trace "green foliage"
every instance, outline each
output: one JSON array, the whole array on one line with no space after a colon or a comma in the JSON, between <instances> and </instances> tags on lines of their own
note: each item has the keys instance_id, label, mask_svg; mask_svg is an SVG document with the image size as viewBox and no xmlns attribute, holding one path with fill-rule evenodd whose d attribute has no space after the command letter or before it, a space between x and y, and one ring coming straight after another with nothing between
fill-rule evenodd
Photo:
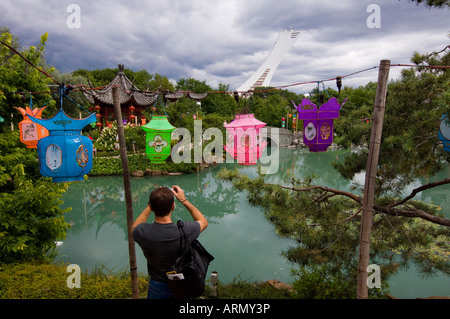
<instances>
[{"instance_id":1,"label":"green foliage","mask_svg":"<svg viewBox=\"0 0 450 319\"><path fill-rule=\"evenodd\" d=\"M340 117L334 120L334 129L335 137L334 142L339 145L345 148L348 148L352 146L365 146L370 137L373 107L376 90L376 83L370 82L365 87L352 88L344 87L341 92L338 102L342 104L344 99L348 98L348 99L340 111Z\"/></svg>"},{"instance_id":2,"label":"green foliage","mask_svg":"<svg viewBox=\"0 0 450 319\"><path fill-rule=\"evenodd\" d=\"M445 7L449 8L450 6L448 0L409 0L410 2L414 2L418 5L423 3L426 7L433 8L431 7L441 8L445 8Z\"/></svg>"},{"instance_id":3,"label":"green foliage","mask_svg":"<svg viewBox=\"0 0 450 319\"><path fill-rule=\"evenodd\" d=\"M151 74L145 70L141 70L136 72L126 68L124 70L125 74L134 84L138 89L146 91L155 91L159 89L173 91L174 87L166 77L158 74L159 73ZM72 72L72 76L80 76L90 82L94 87L108 86L117 74L119 70L118 68L111 69L109 68L98 70L100 69L93 70L79 69Z\"/></svg>"},{"instance_id":4,"label":"green foliage","mask_svg":"<svg viewBox=\"0 0 450 319\"><path fill-rule=\"evenodd\" d=\"M296 179L288 176L283 184L288 186L275 185L266 183L263 174L253 180L247 176L239 174L237 170L231 171L225 169L219 172L219 178L233 182L234 187L241 191L247 191L247 198L250 204L263 208L267 218L274 226L279 236L293 239L298 243L282 253L291 262L298 264L300 271L310 271L309 266L325 267L330 278L339 278L340 274L355 285L357 277L360 222L360 204L346 196L316 187L313 178ZM400 267L405 267L411 262L417 263L423 273L433 274L438 271L449 275L448 245L441 245L449 241L450 233L448 228L418 219L395 216L388 216L378 212L374 217L371 241L370 263L381 265L384 281ZM408 209L413 205L432 214L439 214L434 206L415 202L408 205ZM379 198L378 205L387 205L392 202L392 198Z\"/></svg>"},{"instance_id":5,"label":"green foliage","mask_svg":"<svg viewBox=\"0 0 450 319\"><path fill-rule=\"evenodd\" d=\"M435 71L423 68L403 70L401 79L388 85L388 89L377 175L377 196L389 194L399 194L405 186L409 184L419 177L429 177L442 170L443 166L449 159L448 153L443 151L442 144L438 138L439 125L441 116L450 110L450 71L444 69ZM371 119L376 86L370 82L366 87L351 91L345 90L340 94L349 93L350 98L342 110L341 118L336 120L335 131L337 135L336 142L346 147L352 144L366 148L370 140L371 123L367 124L360 120L363 116ZM356 174L365 171L367 160L367 151L352 153L344 163L334 163L335 168L346 178L351 178ZM416 53L412 60L421 65L434 65L441 64L449 59L450 53L440 56L425 57Z\"/></svg>"},{"instance_id":6,"label":"green foliage","mask_svg":"<svg viewBox=\"0 0 450 319\"><path fill-rule=\"evenodd\" d=\"M110 127L105 127L101 132L99 136L94 142L94 147L99 151L113 151L115 148L115 144L118 143L117 138L117 127L114 125Z\"/></svg>"},{"instance_id":7,"label":"green foliage","mask_svg":"<svg viewBox=\"0 0 450 319\"><path fill-rule=\"evenodd\" d=\"M124 128L125 141L128 152L132 152L145 151L145 131L141 127L137 126L133 126L130 124L126 124ZM94 146L98 151L102 151L113 152L116 150L115 145L119 143L118 138L117 128L117 124L113 123L111 127L105 127L94 141ZM134 143L134 149L132 148Z\"/></svg>"},{"instance_id":8,"label":"green foliage","mask_svg":"<svg viewBox=\"0 0 450 319\"><path fill-rule=\"evenodd\" d=\"M101 272L95 272L91 274L84 272L81 275L81 288L67 288L67 280L70 274L66 272L67 265L57 265L33 263L19 263L15 264L0 264L0 299L127 299L132 297L129 273L124 272L113 275L104 274ZM144 299L147 295L148 281L140 276L138 279L139 292L139 296Z\"/></svg>"},{"instance_id":9,"label":"green foliage","mask_svg":"<svg viewBox=\"0 0 450 319\"><path fill-rule=\"evenodd\" d=\"M236 113L237 109L237 105L235 99L228 93L216 93L214 94L209 94L205 99L201 101L202 106L202 110L207 114L212 114L214 113L220 115L220 116L231 117ZM219 84L217 91L220 92L229 92L229 85Z\"/></svg>"},{"instance_id":10,"label":"green foliage","mask_svg":"<svg viewBox=\"0 0 450 319\"><path fill-rule=\"evenodd\" d=\"M86 117L90 114L85 110L88 110L91 105L89 101L85 97L82 91L77 88L71 91L68 95L69 99L64 97L63 106L64 112L71 117L76 118L82 117ZM53 70L50 76L58 82L63 84L76 85L82 85L86 86L89 84L86 78L79 75L74 75L70 73L61 73L57 70ZM86 131L91 127L89 126L84 130ZM58 106L59 108L59 101Z\"/></svg>"},{"instance_id":11,"label":"green foliage","mask_svg":"<svg viewBox=\"0 0 450 319\"><path fill-rule=\"evenodd\" d=\"M145 154L135 155L128 156L129 171L134 172L139 170L144 172L146 169L170 172L178 172L188 174L195 172L198 165L194 163L181 163L177 164L172 162L168 162L161 164L152 164ZM116 157L94 157L93 162L93 167L88 176L102 176L121 175L123 174L121 156Z\"/></svg>"},{"instance_id":12,"label":"green foliage","mask_svg":"<svg viewBox=\"0 0 450 319\"><path fill-rule=\"evenodd\" d=\"M202 118L203 114L200 106L194 100L187 98L181 98L175 103L169 104L166 110L168 117L169 122L175 127L180 128L186 128L191 132L191 136L193 136L194 128L194 114L196 118Z\"/></svg>"},{"instance_id":13,"label":"green foliage","mask_svg":"<svg viewBox=\"0 0 450 319\"><path fill-rule=\"evenodd\" d=\"M297 271L293 271L293 275L299 278L292 284L295 291L295 298L306 299L352 299L356 298L356 286L353 281L348 278L346 274L340 273L332 274L334 273L328 271L326 267L313 266L309 268L302 268ZM375 288L369 290L369 299L387 298L387 293L384 280L381 289Z\"/></svg>"},{"instance_id":14,"label":"green foliage","mask_svg":"<svg viewBox=\"0 0 450 319\"><path fill-rule=\"evenodd\" d=\"M23 107L29 103L29 95L23 95L15 92L50 92L50 88L45 85L51 84L51 80L36 69L27 64L22 58L15 54L11 54L11 50L1 44L0 49L0 116L6 119L10 119L12 114L16 115L12 120L15 125L23 119L19 111L13 107ZM19 52L34 65L40 66L46 63L43 59L45 45L48 36L46 32L45 34L41 36L40 42L37 46L33 46ZM33 105L44 106L46 102L50 101L49 107L44 112L44 114L51 114L55 109L55 103L51 98L50 94L38 94L33 96ZM7 44L20 46L11 34L6 32L0 35L0 39ZM50 68L48 72L53 71Z\"/></svg>"},{"instance_id":15,"label":"green foliage","mask_svg":"<svg viewBox=\"0 0 450 319\"><path fill-rule=\"evenodd\" d=\"M247 99L240 99L238 104L235 107L237 113L253 113L257 119L267 123L267 126L277 127L281 127L282 117L287 118L288 122L287 124L289 129L292 129L292 117L289 118L288 114L296 114L296 111L292 102L293 100L296 104L300 104L301 97L294 93L284 90L272 90L269 88L263 87L265 88L257 88L252 96Z\"/></svg>"},{"instance_id":16,"label":"green foliage","mask_svg":"<svg viewBox=\"0 0 450 319\"><path fill-rule=\"evenodd\" d=\"M231 283L225 284L219 282L217 290L219 299L288 299L292 298L292 293L285 289L278 289L270 285L266 282L261 283L248 281L240 279L239 277L234 279Z\"/></svg>"},{"instance_id":17,"label":"green foliage","mask_svg":"<svg viewBox=\"0 0 450 319\"><path fill-rule=\"evenodd\" d=\"M129 272L112 272L99 269L91 273L81 272L81 288L67 288L67 280L70 274L66 272L67 265L54 265L46 263L24 263L0 264L0 299L128 299L132 297ZM239 279L229 284L218 283L218 299L287 299L292 297L291 293L284 289L277 289L266 283L260 283L244 281ZM147 296L148 280L148 275L138 275L139 298L144 300ZM210 298L209 283L205 287L205 292L203 298Z\"/></svg>"},{"instance_id":18,"label":"green foliage","mask_svg":"<svg viewBox=\"0 0 450 319\"><path fill-rule=\"evenodd\" d=\"M255 96L252 107L255 111L254 110L255 117L264 122L269 126L276 127L281 127L282 118L287 116L289 103L280 96L273 95L265 99Z\"/></svg>"},{"instance_id":19,"label":"green foliage","mask_svg":"<svg viewBox=\"0 0 450 319\"><path fill-rule=\"evenodd\" d=\"M69 209L63 210L59 208L62 203L59 198L66 189L68 185L52 183L50 178L45 178L39 175L36 149L27 149L19 140L19 135L17 131L3 133L0 139L0 194L0 257L2 261L7 262L38 259L42 259L57 246L54 241L64 239L68 225L64 220L64 215Z\"/></svg>"}]
</instances>

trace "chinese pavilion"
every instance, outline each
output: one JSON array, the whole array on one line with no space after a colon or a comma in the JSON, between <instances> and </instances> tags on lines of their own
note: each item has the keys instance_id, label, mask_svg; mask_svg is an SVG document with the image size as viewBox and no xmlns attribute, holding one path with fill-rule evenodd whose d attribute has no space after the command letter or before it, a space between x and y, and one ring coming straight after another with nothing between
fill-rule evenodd
<instances>
[{"instance_id":1,"label":"chinese pavilion","mask_svg":"<svg viewBox=\"0 0 450 319\"><path fill-rule=\"evenodd\" d=\"M113 103L112 88L115 87L120 87L119 94L120 101L124 123L140 124L142 119L146 119L141 112L154 104L157 98L157 93L151 93L141 92L125 74L123 64L118 65L119 70L117 74L110 84L103 89L99 90L93 89L83 90L83 94L91 104L95 106L94 108L97 112L97 126L105 127L115 122L114 101Z\"/></svg>"},{"instance_id":2,"label":"chinese pavilion","mask_svg":"<svg viewBox=\"0 0 450 319\"><path fill-rule=\"evenodd\" d=\"M91 110L97 112L97 125L101 128L106 127L115 122L115 117L114 104L112 94L112 87L120 87L119 95L122 112L122 117L125 125L127 123L142 125L146 124L145 118L142 112L148 107L150 112L160 94L165 104L168 102L175 102L182 97L186 97L195 100L199 102L207 96L207 93L181 92L160 91L156 92L143 92L136 87L130 79L125 75L123 63L118 65L119 70L117 74L110 84L103 89L99 90L92 88L82 90L83 94L92 105Z\"/></svg>"}]
</instances>

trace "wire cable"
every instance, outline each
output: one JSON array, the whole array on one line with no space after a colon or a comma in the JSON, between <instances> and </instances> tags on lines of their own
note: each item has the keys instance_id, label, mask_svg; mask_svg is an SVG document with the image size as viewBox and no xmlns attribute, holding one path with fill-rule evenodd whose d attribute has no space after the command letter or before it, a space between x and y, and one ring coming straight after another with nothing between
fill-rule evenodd
<instances>
[{"instance_id":1,"label":"wire cable","mask_svg":"<svg viewBox=\"0 0 450 319\"><path fill-rule=\"evenodd\" d=\"M284 89L290 87L308 84L320 83L337 80L339 78L341 79L353 76L357 74L365 72L379 68L379 66L374 66L369 68L363 69L346 75L334 77L329 79L301 82L290 84L259 90L256 92L267 92ZM9 49L20 57L26 62L30 65L35 68L49 78L60 87L64 86L54 79L46 72L42 70L25 58L25 57L12 47L0 40L0 43L4 45ZM408 67L419 68L442 69L446 69L450 68L450 66L437 66L409 64L390 64L391 67ZM100 87L94 88L90 87L84 89L85 85L69 85L73 88L77 87L81 87L81 89L74 89L71 91L78 91L97 90L104 89L112 87L111 85L107 85ZM218 93L227 94L225 93L231 94L235 92L242 93L248 93L251 91L208 91L202 93L213 94L220 94ZM28 93L32 94L49 93L47 92L14 92L17 94L24 94ZM159 92L152 91L134 90L132 91L143 93L161 93ZM193 91L179 91L176 93L196 93ZM125 92L129 94L132 93L126 90L126 89L116 85L113 87L118 87L125 91ZM439 52L445 51L449 46L448 46L443 50Z\"/></svg>"},{"instance_id":2,"label":"wire cable","mask_svg":"<svg viewBox=\"0 0 450 319\"><path fill-rule=\"evenodd\" d=\"M0 40L0 43L7 47L7 48L20 57L27 63L45 75L52 80L52 81L60 86L61 86L61 84L55 80L46 72L42 70L35 65L27 59L19 52L12 47Z\"/></svg>"}]
</instances>

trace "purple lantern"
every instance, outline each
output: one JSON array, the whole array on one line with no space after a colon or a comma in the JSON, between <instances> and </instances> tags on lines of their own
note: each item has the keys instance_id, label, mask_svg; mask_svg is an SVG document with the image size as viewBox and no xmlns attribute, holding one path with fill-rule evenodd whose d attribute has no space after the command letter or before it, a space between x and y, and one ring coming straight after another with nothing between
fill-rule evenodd
<instances>
[{"instance_id":1,"label":"purple lantern","mask_svg":"<svg viewBox=\"0 0 450 319\"><path fill-rule=\"evenodd\" d=\"M311 152L324 152L333 143L333 119L339 118L339 110L345 103L347 99L344 100L342 106L337 102L337 98L334 97L330 99L318 109L316 105L306 98L303 99L300 105L296 106L292 100L292 102L297 109L299 114L298 119L304 121L303 138L304 144L308 146Z\"/></svg>"},{"instance_id":2,"label":"purple lantern","mask_svg":"<svg viewBox=\"0 0 450 319\"><path fill-rule=\"evenodd\" d=\"M239 164L244 165L255 165L258 158L259 159L263 151L267 144L267 142L262 140L260 129L267 124L256 119L253 114L243 114L241 115L237 115L235 119L230 123L224 125L228 133L228 137L226 145L224 147L225 151L229 153L234 159L237 159Z\"/></svg>"}]
</instances>

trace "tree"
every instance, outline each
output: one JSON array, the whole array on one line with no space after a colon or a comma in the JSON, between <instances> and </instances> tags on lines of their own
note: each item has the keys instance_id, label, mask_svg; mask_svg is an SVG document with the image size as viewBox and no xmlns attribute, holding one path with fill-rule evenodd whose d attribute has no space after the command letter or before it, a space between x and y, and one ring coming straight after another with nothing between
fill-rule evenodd
<instances>
[{"instance_id":1,"label":"tree","mask_svg":"<svg viewBox=\"0 0 450 319\"><path fill-rule=\"evenodd\" d=\"M236 113L237 106L236 102L234 98L229 92L229 86L221 83L216 91L222 93L214 93L208 94L206 98L201 101L202 109L206 114L210 114L214 113L218 114L222 116L232 116Z\"/></svg>"},{"instance_id":2,"label":"tree","mask_svg":"<svg viewBox=\"0 0 450 319\"><path fill-rule=\"evenodd\" d=\"M79 118L81 112L83 118L89 115L87 111L91 105L89 101L85 97L81 90L79 90L79 86L88 86L88 82L86 78L80 75L74 75L70 73L61 73L57 70L54 70L51 74L52 78L56 80L59 83L72 86L75 88L67 96L71 99L64 98L63 105L65 113L74 118Z\"/></svg>"},{"instance_id":3,"label":"tree","mask_svg":"<svg viewBox=\"0 0 450 319\"><path fill-rule=\"evenodd\" d=\"M64 215L69 209L60 209L61 202L60 198L67 188L67 184L57 184L52 182L50 178L39 176L38 169L39 164L37 160L36 150L26 148L19 140L18 131L10 132L1 133L0 145L0 197L0 259L4 262L11 262L37 260L44 260L49 253L56 248L56 241L65 239L66 231L69 226L64 219Z\"/></svg>"},{"instance_id":4,"label":"tree","mask_svg":"<svg viewBox=\"0 0 450 319\"><path fill-rule=\"evenodd\" d=\"M274 127L281 127L282 119L283 117L289 121L288 127L292 129L292 118L288 118L288 114L296 114L296 112L291 101L293 101L298 104L298 97L295 93L289 92L289 94L284 90L264 91L264 87L259 90L261 91L256 90L253 96L249 98L245 105L246 111L255 114L255 117L264 122L269 126Z\"/></svg>"},{"instance_id":5,"label":"tree","mask_svg":"<svg viewBox=\"0 0 450 319\"><path fill-rule=\"evenodd\" d=\"M177 81L177 84L175 88L178 91L186 91L198 93L203 93L207 92L212 91L211 87L207 85L205 81L200 81L193 78L182 78Z\"/></svg>"},{"instance_id":6,"label":"tree","mask_svg":"<svg viewBox=\"0 0 450 319\"><path fill-rule=\"evenodd\" d=\"M418 5L424 3L427 7L432 8L432 7L441 8L450 7L448 0L410 0L408 1L414 2Z\"/></svg>"},{"instance_id":7,"label":"tree","mask_svg":"<svg viewBox=\"0 0 450 319\"><path fill-rule=\"evenodd\" d=\"M47 104L48 106L43 115L48 115L55 111L55 101L52 100L50 87L46 86L53 82L51 79L45 76L38 70L27 63L18 54L12 54L8 47L0 44L0 116L6 119L10 119L15 125L23 119L19 111L13 106L22 107L29 105L30 99L30 92L48 92L45 94L32 94L33 105L42 107ZM39 45L31 47L20 52L22 56L36 66L42 64L44 49L48 36L46 32L41 38ZM0 40L9 46L14 45L21 47L17 42L17 38L14 38L10 33L6 32L0 36Z\"/></svg>"},{"instance_id":8,"label":"tree","mask_svg":"<svg viewBox=\"0 0 450 319\"><path fill-rule=\"evenodd\" d=\"M52 250L56 247L56 241L64 239L68 225L64 220L64 213L69 210L60 210L60 198L68 185L52 183L51 179L43 177L39 174L36 149L28 149L20 142L18 129L11 131L10 126L1 125L0 130L0 261L5 262L11 262L27 260L43 259ZM16 92L49 92L33 95L34 104L41 106L50 99L54 110L54 102L51 98L48 84L52 81L36 69L28 64L16 54L12 55L6 47L1 44L0 57L0 113L2 117L10 118L10 114L20 114L12 107L27 104L29 96L25 94L20 94ZM43 58L43 51L47 37L45 33L41 38L40 44L21 51L22 55L35 65L45 65ZM0 39L8 45L12 43L13 37L10 33L3 33ZM22 117L16 115L12 120L15 128Z\"/></svg>"},{"instance_id":9,"label":"tree","mask_svg":"<svg viewBox=\"0 0 450 319\"><path fill-rule=\"evenodd\" d=\"M415 189L407 196L403 195L406 186L419 177L430 176L437 172L447 158L437 137L439 119L448 107L449 77L450 72L443 70L437 72L426 68L404 70L401 80L389 84L384 126L379 163L371 244L370 261L381 266L384 279L401 267L415 262L424 275L439 272L450 275L450 262L446 254L450 251L450 219L444 217L437 206L414 200L414 196L424 190L450 183L450 179L429 183ZM220 174L221 178L232 181L239 190L247 190L249 203L263 208L267 217L274 225L278 235L295 239L299 244L283 253L289 260L298 264L303 271L309 271L311 265L325 266L331 277L343 273L356 284L362 198L356 187L354 193L315 184L314 177L296 178L289 176L282 186L266 183L263 174L253 180L236 172L223 170ZM358 123L362 115L354 102L346 111L349 119L336 123L336 131L348 135L346 140L361 146L361 151L350 154L344 162L333 164L345 178L350 179L357 173L364 170L367 162L367 146L370 134L358 125L349 125L348 121L353 120ZM372 92L371 84L356 90L363 103ZM445 55L438 60L444 60L449 57Z\"/></svg>"},{"instance_id":10,"label":"tree","mask_svg":"<svg viewBox=\"0 0 450 319\"><path fill-rule=\"evenodd\" d=\"M153 92L159 89L163 90L174 91L174 86L166 77L157 73L151 74L145 69L136 72L126 68L124 70L125 74L134 84L138 90L149 91ZM93 86L98 87L109 85L117 74L119 70L118 68L110 69L112 68L106 68L104 69L89 70L83 69L79 69L72 72L72 76L76 78L81 77L83 78Z\"/></svg>"},{"instance_id":11,"label":"tree","mask_svg":"<svg viewBox=\"0 0 450 319\"><path fill-rule=\"evenodd\" d=\"M442 169L449 159L448 153L444 152L437 134L441 116L449 111L450 99L450 72L445 69L434 70L427 68L413 68L403 70L401 80L389 84L379 163L377 185L378 195L400 194L404 187L419 177L432 176ZM336 122L336 132L340 135L346 135L350 142L357 146L363 146L368 141L370 125L362 127L360 123L355 116L343 117ZM366 166L367 153L365 149L349 155L344 163L338 163L334 165L344 178L352 179L354 175L363 171ZM438 59L446 61L449 57L450 51ZM356 111L349 110L358 117L363 115ZM416 53L412 61L419 62L418 57ZM352 126L349 121L354 121ZM346 103L344 110L348 108Z\"/></svg>"}]
</instances>

